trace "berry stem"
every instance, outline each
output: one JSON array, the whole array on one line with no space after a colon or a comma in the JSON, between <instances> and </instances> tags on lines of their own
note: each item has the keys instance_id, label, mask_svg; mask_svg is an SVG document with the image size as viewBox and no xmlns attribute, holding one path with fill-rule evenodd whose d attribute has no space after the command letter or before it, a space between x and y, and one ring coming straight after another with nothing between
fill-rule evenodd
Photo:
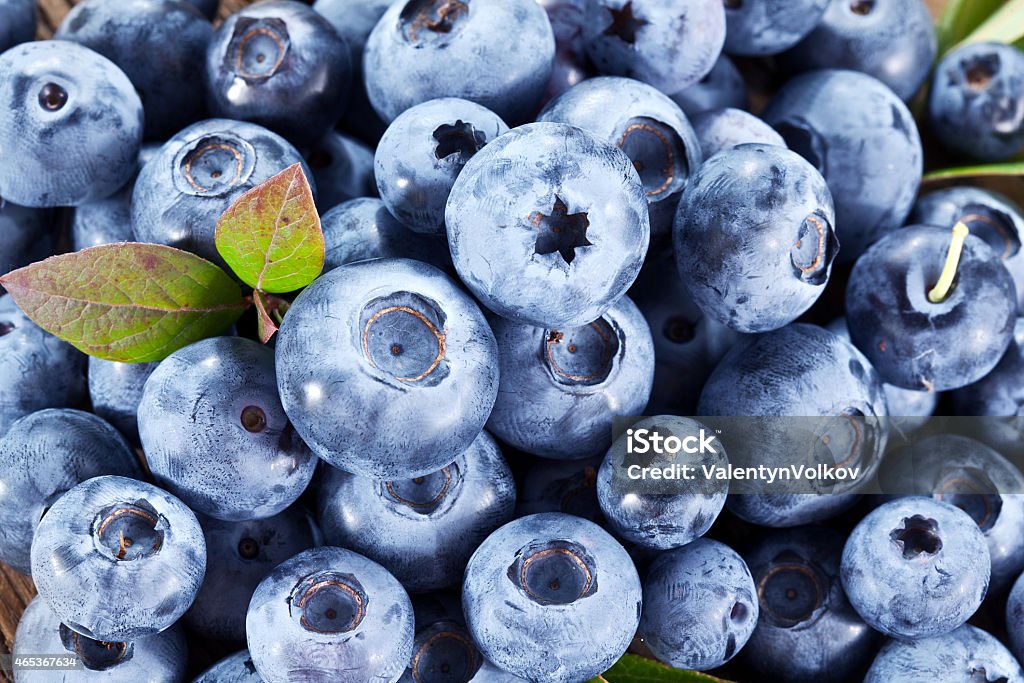
<instances>
[{"instance_id":1,"label":"berry stem","mask_svg":"<svg viewBox=\"0 0 1024 683\"><path fill-rule=\"evenodd\" d=\"M946 261L939 279L935 286L928 293L927 298L932 303L942 303L948 296L959 264L964 242L969 233L969 229L964 222L959 221L953 226L952 238L947 255Z\"/></svg>"}]
</instances>

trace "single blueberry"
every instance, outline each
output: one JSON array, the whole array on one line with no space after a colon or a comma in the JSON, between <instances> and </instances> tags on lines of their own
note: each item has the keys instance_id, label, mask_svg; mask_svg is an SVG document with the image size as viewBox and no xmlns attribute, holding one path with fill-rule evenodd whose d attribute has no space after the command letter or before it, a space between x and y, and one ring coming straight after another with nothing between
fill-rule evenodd
<instances>
[{"instance_id":1,"label":"single blueberry","mask_svg":"<svg viewBox=\"0 0 1024 683\"><path fill-rule=\"evenodd\" d=\"M139 404L142 398L145 383L159 363L123 363L101 359L97 357L88 357L88 388L93 410L97 415L113 424L125 437L135 443L139 442L137 415Z\"/></svg>"},{"instance_id":2,"label":"single blueberry","mask_svg":"<svg viewBox=\"0 0 1024 683\"><path fill-rule=\"evenodd\" d=\"M258 585L280 563L319 543L319 531L310 514L300 507L294 506L272 517L238 522L227 522L205 517L200 518L207 549L207 569L202 583L191 606L182 619L192 632L209 639L244 642L246 612L253 593Z\"/></svg>"},{"instance_id":3,"label":"single blueberry","mask_svg":"<svg viewBox=\"0 0 1024 683\"><path fill-rule=\"evenodd\" d=\"M582 129L559 123L542 122L516 128L485 147L466 166L453 187L446 211L448 238L454 265L464 283L487 308L506 318L535 326L572 327L590 324L608 310L635 280L650 243L650 226L646 198L641 179L626 154Z\"/></svg>"},{"instance_id":4,"label":"single blueberry","mask_svg":"<svg viewBox=\"0 0 1024 683\"><path fill-rule=\"evenodd\" d=\"M361 197L340 203L321 217L321 225L325 240L325 271L358 261L375 258L406 258L425 262L447 272L454 274L447 242L443 236L427 235L411 231L394 218L380 198Z\"/></svg>"},{"instance_id":5,"label":"single blueberry","mask_svg":"<svg viewBox=\"0 0 1024 683\"><path fill-rule=\"evenodd\" d=\"M234 653L220 660L201 673L192 683L264 683L262 677L257 673L248 649Z\"/></svg>"},{"instance_id":6,"label":"single blueberry","mask_svg":"<svg viewBox=\"0 0 1024 683\"><path fill-rule=\"evenodd\" d=\"M952 51L944 57L935 70L928 105L928 122L942 144L969 157L990 161L1005 160L1024 150L1024 52L1010 45L984 42L967 45Z\"/></svg>"},{"instance_id":7,"label":"single blueberry","mask_svg":"<svg viewBox=\"0 0 1024 683\"><path fill-rule=\"evenodd\" d=\"M763 56L777 54L796 44L817 26L828 8L830 0L723 0L727 27L724 51L730 54L744 56Z\"/></svg>"},{"instance_id":8,"label":"single blueberry","mask_svg":"<svg viewBox=\"0 0 1024 683\"><path fill-rule=\"evenodd\" d=\"M843 537L835 531L822 527L799 527L780 531L772 531L757 538L752 548L744 556L756 586L759 605L759 618L753 634L744 651L744 660L758 673L773 680L791 679L831 683L853 680L863 672L875 650L879 637L855 612L845 595L840 579L840 559L843 547Z\"/></svg>"},{"instance_id":9,"label":"single blueberry","mask_svg":"<svg viewBox=\"0 0 1024 683\"><path fill-rule=\"evenodd\" d=\"M960 626L978 609L988 589L990 572L990 555L985 537L971 516L952 505L925 497L913 496L892 501L877 508L861 520L848 537L843 550L841 564L842 583L851 604L870 627L895 638L913 640L945 634Z\"/></svg>"},{"instance_id":10,"label":"single blueberry","mask_svg":"<svg viewBox=\"0 0 1024 683\"><path fill-rule=\"evenodd\" d=\"M790 149L800 154L819 170L827 182L835 202L838 237L842 246L840 261L852 262L873 242L904 223L915 199L922 175L922 146L915 121L904 103L884 84L870 76L852 71L822 70L798 76L784 85L761 116L780 133Z\"/></svg>"},{"instance_id":11,"label":"single blueberry","mask_svg":"<svg viewBox=\"0 0 1024 683\"><path fill-rule=\"evenodd\" d=\"M356 553L336 547L322 547L305 551L279 565L258 586L249 605L246 621L248 647L257 671L264 680L328 680L340 683L359 683L372 680L398 680L413 655L414 615L409 597L397 580L378 564Z\"/></svg>"},{"instance_id":12,"label":"single blueberry","mask_svg":"<svg viewBox=\"0 0 1024 683\"><path fill-rule=\"evenodd\" d=\"M76 251L95 246L120 242L134 241L131 219L131 201L137 175L132 177L121 189L108 197L81 204L74 209L71 230L72 249ZM140 148L138 170L159 151L161 145L157 143L148 143Z\"/></svg>"},{"instance_id":13,"label":"single blueberry","mask_svg":"<svg viewBox=\"0 0 1024 683\"><path fill-rule=\"evenodd\" d=\"M12 48L0 55L0 132L0 195L7 200L29 207L72 206L109 196L125 184L135 171L143 129L143 107L130 80L113 62L86 47L66 41L47 40L27 43Z\"/></svg>"},{"instance_id":14,"label":"single blueberry","mask_svg":"<svg viewBox=\"0 0 1024 683\"><path fill-rule=\"evenodd\" d=\"M1009 646L1018 660L1024 657L1024 580L1023 575L1016 579L1008 596L1005 613L1005 621L1008 634Z\"/></svg>"},{"instance_id":15,"label":"single blueberry","mask_svg":"<svg viewBox=\"0 0 1024 683\"><path fill-rule=\"evenodd\" d=\"M0 53L16 45L33 40L36 30L37 12L35 0L0 0Z\"/></svg>"},{"instance_id":16,"label":"single blueberry","mask_svg":"<svg viewBox=\"0 0 1024 683\"><path fill-rule=\"evenodd\" d=\"M785 147L786 143L778 133L759 118L741 109L724 108L705 111L692 116L691 121L705 159L709 158L721 151L747 143L758 143Z\"/></svg>"},{"instance_id":17,"label":"single blueberry","mask_svg":"<svg viewBox=\"0 0 1024 683\"><path fill-rule=\"evenodd\" d=\"M539 459L525 472L517 497L516 517L545 512L562 512L586 519L603 526L606 522L597 497L597 475L604 456L596 456L590 459L567 461Z\"/></svg>"},{"instance_id":18,"label":"single blueberry","mask_svg":"<svg viewBox=\"0 0 1024 683\"><path fill-rule=\"evenodd\" d=\"M597 496L605 517L616 534L630 542L646 547L662 550L683 546L704 535L715 521L725 504L728 491L728 482L724 480L695 480L673 488L671 493L650 493L639 489L636 482L616 482L615 478L624 478L626 466L639 458L626 448L629 437L624 434L616 440L605 457L597 477ZM692 419L673 416L659 416L644 419L634 424L631 430L647 429L665 438L674 436L681 439L697 433L704 425ZM643 460L643 467L666 467L684 462L691 467L725 467L729 463L724 449L718 448L713 452L703 453L697 458L684 460L685 456L674 453L653 453Z\"/></svg>"},{"instance_id":19,"label":"single blueberry","mask_svg":"<svg viewBox=\"0 0 1024 683\"><path fill-rule=\"evenodd\" d=\"M759 607L757 591L747 565L735 551L722 543L708 539L699 539L687 545L662 553L651 566L643 584L644 608L638 631L644 641L659 660L677 668L704 670L719 666L733 658L749 640L758 621Z\"/></svg>"},{"instance_id":20,"label":"single blueberry","mask_svg":"<svg viewBox=\"0 0 1024 683\"><path fill-rule=\"evenodd\" d=\"M86 355L37 326L18 307L11 296L0 296L0 437L4 434L16 420L33 412L47 408L77 406L86 396Z\"/></svg>"},{"instance_id":21,"label":"single blueberry","mask_svg":"<svg viewBox=\"0 0 1024 683\"><path fill-rule=\"evenodd\" d=\"M1008 683L1024 679L1024 671L1007 648L991 634L971 625L964 625L949 633L919 640L890 640L882 648L869 669L863 683L884 683L944 680L980 681L997 683L1001 681Z\"/></svg>"},{"instance_id":22,"label":"single blueberry","mask_svg":"<svg viewBox=\"0 0 1024 683\"><path fill-rule=\"evenodd\" d=\"M745 144L717 153L699 168L680 201L673 232L676 258L681 277L693 299L706 315L740 332L753 333L777 329L795 320L819 298L829 279L832 263L840 249L835 232L836 219L832 198L824 177L799 155L777 145Z\"/></svg>"},{"instance_id":23,"label":"single blueberry","mask_svg":"<svg viewBox=\"0 0 1024 683\"><path fill-rule=\"evenodd\" d=\"M392 4L368 37L364 57L364 76L370 101L380 117L389 122L414 105L440 97L455 97L471 100L491 110L504 121L516 125L531 119L537 109L550 77L555 50L555 43L551 25L542 7L534 0L406 0ZM512 31L512 40L496 40L495 36Z\"/></svg>"},{"instance_id":24,"label":"single blueberry","mask_svg":"<svg viewBox=\"0 0 1024 683\"><path fill-rule=\"evenodd\" d=\"M191 604L203 579L207 553L200 525L192 511L177 498L150 484L120 476L99 476L80 483L55 502L38 525L32 545L32 575L39 593L69 629L99 641L130 641L158 633L171 627Z\"/></svg>"},{"instance_id":25,"label":"single blueberry","mask_svg":"<svg viewBox=\"0 0 1024 683\"><path fill-rule=\"evenodd\" d=\"M270 517L290 506L305 489L313 475L317 460L290 423L277 393L273 350L252 340L235 337L214 337L186 346L162 360L146 382L138 410L139 435L154 479L202 514L229 522Z\"/></svg>"},{"instance_id":26,"label":"single blueberry","mask_svg":"<svg viewBox=\"0 0 1024 683\"><path fill-rule=\"evenodd\" d=\"M307 179L314 185L313 175L295 148L275 133L255 124L221 119L212 119L192 125L172 137L142 168L134 187L131 202L132 228L135 240L172 246L195 253L222 266L226 265L215 246L215 230L218 219L242 194L294 164L301 162Z\"/></svg>"},{"instance_id":27,"label":"single blueberry","mask_svg":"<svg viewBox=\"0 0 1024 683\"><path fill-rule=\"evenodd\" d=\"M683 110L689 117L704 111L726 108L747 109L749 105L747 87L742 75L732 61L724 53L718 59L710 71L697 82L670 96Z\"/></svg>"},{"instance_id":28,"label":"single blueberry","mask_svg":"<svg viewBox=\"0 0 1024 683\"><path fill-rule=\"evenodd\" d=\"M60 224L54 211L22 207L12 203L0 201L0 275L44 259L55 254L60 234ZM0 294L4 289L0 285Z\"/></svg>"},{"instance_id":29,"label":"single blueberry","mask_svg":"<svg viewBox=\"0 0 1024 683\"><path fill-rule=\"evenodd\" d=\"M351 199L376 194L376 186L374 178L374 152L359 141L331 130L304 155L311 170L318 190L317 206L323 212Z\"/></svg>"},{"instance_id":30,"label":"single blueberry","mask_svg":"<svg viewBox=\"0 0 1024 683\"><path fill-rule=\"evenodd\" d=\"M24 573L30 573L30 549L36 527L49 508L66 492L81 482L96 476L107 474L142 476L142 470L132 449L112 426L97 416L72 409L45 409L23 417L12 424L10 429L0 440L0 560Z\"/></svg>"},{"instance_id":31,"label":"single blueberry","mask_svg":"<svg viewBox=\"0 0 1024 683\"><path fill-rule=\"evenodd\" d=\"M546 104L572 87L592 76L592 68L587 60L583 35L583 28L585 21L586 0L537 0L547 12L554 34L556 49L552 71L543 100Z\"/></svg>"},{"instance_id":32,"label":"single blueberry","mask_svg":"<svg viewBox=\"0 0 1024 683\"><path fill-rule=\"evenodd\" d=\"M944 391L964 386L985 377L997 364L1012 340L1017 308L1015 283L999 257L981 237L967 234L949 293L940 301L933 301L930 293L939 281L946 264L953 237L949 229L932 226L910 226L887 235L872 246L854 265L846 290L846 315L852 341L868 358L886 382L907 389Z\"/></svg>"},{"instance_id":33,"label":"single blueberry","mask_svg":"<svg viewBox=\"0 0 1024 683\"><path fill-rule=\"evenodd\" d=\"M498 356L493 334L475 302L441 271L424 263L403 259L378 259L348 264L325 273L299 295L284 318L276 343L278 386L285 411L306 443L329 464L359 475L378 479L419 477L438 471L469 446L483 427L498 391Z\"/></svg>"},{"instance_id":34,"label":"single blueberry","mask_svg":"<svg viewBox=\"0 0 1024 683\"><path fill-rule=\"evenodd\" d=\"M500 668L523 678L561 683L586 680L607 670L626 650L636 631L642 604L640 580L628 554L615 539L594 523L562 513L541 513L517 519L496 530L474 552L467 567L462 592L463 609L469 631L483 655ZM552 638L553 633L572 634L564 638Z\"/></svg>"},{"instance_id":35,"label":"single blueberry","mask_svg":"<svg viewBox=\"0 0 1024 683\"><path fill-rule=\"evenodd\" d=\"M814 29L798 44L779 58L786 70L797 72L818 69L848 69L869 74L887 85L904 101L912 98L928 77L937 53L937 44L933 18L926 3L921 0L830 0L827 9Z\"/></svg>"},{"instance_id":36,"label":"single blueberry","mask_svg":"<svg viewBox=\"0 0 1024 683\"><path fill-rule=\"evenodd\" d=\"M587 80L574 87L547 105L537 120L573 125L588 131L601 140L622 150L631 160L641 179L650 210L652 239L667 243L676 206L691 176L702 160L701 148L686 116L674 102L655 88L636 80L614 77L601 77Z\"/></svg>"},{"instance_id":37,"label":"single blueberry","mask_svg":"<svg viewBox=\"0 0 1024 683\"><path fill-rule=\"evenodd\" d=\"M1024 415L1024 348L1019 337L1024 334L1024 318L1017 318L1015 325L1015 337L996 367L980 380L951 392L952 404L957 415L968 416L1012 417Z\"/></svg>"},{"instance_id":38,"label":"single blueberry","mask_svg":"<svg viewBox=\"0 0 1024 683\"><path fill-rule=\"evenodd\" d=\"M533 454L560 459L581 459L606 451L611 444L612 422L615 417L642 414L651 390L654 367L654 349L650 331L639 310L627 297L623 297L600 318L582 326L566 328L540 328L495 318L492 322L498 350L500 384L493 410L487 423L488 429L505 442Z\"/></svg>"},{"instance_id":39,"label":"single blueberry","mask_svg":"<svg viewBox=\"0 0 1024 683\"><path fill-rule=\"evenodd\" d=\"M487 144L508 131L507 125L493 112L471 101L454 98L442 98L414 105L396 117L388 127L377 146L374 163L377 190L389 211L406 227L418 233L445 234L445 207L453 185L466 164Z\"/></svg>"},{"instance_id":40,"label":"single blueberry","mask_svg":"<svg viewBox=\"0 0 1024 683\"><path fill-rule=\"evenodd\" d=\"M203 81L196 76L202 72L204 55L214 32L211 24L196 8L180 0L132 0L128 2L112 3L107 0L85 0L72 8L62 21L55 34L56 39L71 41L87 47L108 58L128 75L144 106L144 137L153 140L164 140L187 125L204 117L206 107Z\"/></svg>"},{"instance_id":41,"label":"single blueberry","mask_svg":"<svg viewBox=\"0 0 1024 683\"><path fill-rule=\"evenodd\" d=\"M214 116L255 122L277 132L300 147L316 142L340 119L348 102L353 70L348 46L326 19L305 4L292 0L272 0L245 7L228 17L217 29L206 53L205 68L207 99Z\"/></svg>"},{"instance_id":42,"label":"single blueberry","mask_svg":"<svg viewBox=\"0 0 1024 683\"><path fill-rule=\"evenodd\" d=\"M721 0L587 0L583 35L588 55L600 73L634 78L645 82L668 94L678 92L694 84L710 72L722 50L726 34L725 11Z\"/></svg>"},{"instance_id":43,"label":"single blueberry","mask_svg":"<svg viewBox=\"0 0 1024 683\"><path fill-rule=\"evenodd\" d=\"M110 683L178 683L185 678L188 659L186 640L180 627L174 626L160 633L136 639L131 642L111 642L96 640L75 632L61 623L42 597L37 596L27 606L18 624L12 651L13 656L31 657L39 655L77 657L81 662L81 670L62 672L61 679L66 682L100 680ZM25 668L18 670L17 683L50 683L55 680L53 670Z\"/></svg>"},{"instance_id":44,"label":"single blueberry","mask_svg":"<svg viewBox=\"0 0 1024 683\"><path fill-rule=\"evenodd\" d=\"M319 486L319 519L326 543L352 549L378 562L387 569L411 592L424 592L457 585L473 550L494 530L511 519L515 503L515 486L512 475L494 439L484 431L450 464L435 472L414 478L383 481L365 478L330 467L326 470Z\"/></svg>"}]
</instances>

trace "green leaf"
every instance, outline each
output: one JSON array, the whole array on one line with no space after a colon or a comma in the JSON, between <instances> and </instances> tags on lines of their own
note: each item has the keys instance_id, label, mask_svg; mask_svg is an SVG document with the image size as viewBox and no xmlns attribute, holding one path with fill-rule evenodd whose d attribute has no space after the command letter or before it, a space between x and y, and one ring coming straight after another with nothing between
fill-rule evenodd
<instances>
[{"instance_id":1,"label":"green leaf","mask_svg":"<svg viewBox=\"0 0 1024 683\"><path fill-rule=\"evenodd\" d=\"M938 55L942 55L953 46L964 39L1005 3L1005 0L949 0L942 14L936 24L936 29L938 44Z\"/></svg>"},{"instance_id":2,"label":"green leaf","mask_svg":"<svg viewBox=\"0 0 1024 683\"><path fill-rule=\"evenodd\" d=\"M629 654L625 654L605 673L593 679L588 683L728 683L722 679L703 673L673 668L651 659Z\"/></svg>"},{"instance_id":3,"label":"green leaf","mask_svg":"<svg viewBox=\"0 0 1024 683\"><path fill-rule=\"evenodd\" d=\"M962 40L953 47L980 42L992 42L1012 44L1024 41L1024 0L1008 0Z\"/></svg>"},{"instance_id":4,"label":"green leaf","mask_svg":"<svg viewBox=\"0 0 1024 683\"><path fill-rule=\"evenodd\" d=\"M253 288L272 293L292 292L305 287L322 272L325 255L324 238L310 187L300 164L295 164L240 196L219 219L216 230L216 244L218 251L239 278Z\"/></svg>"},{"instance_id":5,"label":"green leaf","mask_svg":"<svg viewBox=\"0 0 1024 683\"><path fill-rule=\"evenodd\" d=\"M177 349L204 338L224 333L248 305L237 283L219 267L195 255L167 246L137 243L116 243L53 257L0 276L0 282L23 311L38 325L86 353L104 359L125 362L144 362L161 360Z\"/></svg>"},{"instance_id":6,"label":"green leaf","mask_svg":"<svg viewBox=\"0 0 1024 683\"><path fill-rule=\"evenodd\" d=\"M1012 161L998 164L966 166L936 170L925 174L922 182L927 183L945 180L967 178L1005 176L1024 176L1024 161Z\"/></svg>"}]
</instances>

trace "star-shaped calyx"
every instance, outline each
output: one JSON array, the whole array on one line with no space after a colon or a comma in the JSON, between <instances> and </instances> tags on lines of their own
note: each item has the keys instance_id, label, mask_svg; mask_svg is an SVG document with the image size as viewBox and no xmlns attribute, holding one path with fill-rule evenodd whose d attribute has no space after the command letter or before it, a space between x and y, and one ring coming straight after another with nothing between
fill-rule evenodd
<instances>
[{"instance_id":1,"label":"star-shaped calyx","mask_svg":"<svg viewBox=\"0 0 1024 683\"><path fill-rule=\"evenodd\" d=\"M530 217L531 223L538 228L538 232L535 245L535 254L542 255L558 252L567 264L571 264L575 257L575 249L592 245L586 234L589 224L588 214L584 212L570 214L567 205L560 197L556 196L550 215L535 211Z\"/></svg>"},{"instance_id":2,"label":"star-shaped calyx","mask_svg":"<svg viewBox=\"0 0 1024 683\"><path fill-rule=\"evenodd\" d=\"M629 44L635 44L637 32L649 22L635 15L633 11L632 1L628 1L619 9L608 8L612 21L605 31L605 35L614 36Z\"/></svg>"}]
</instances>

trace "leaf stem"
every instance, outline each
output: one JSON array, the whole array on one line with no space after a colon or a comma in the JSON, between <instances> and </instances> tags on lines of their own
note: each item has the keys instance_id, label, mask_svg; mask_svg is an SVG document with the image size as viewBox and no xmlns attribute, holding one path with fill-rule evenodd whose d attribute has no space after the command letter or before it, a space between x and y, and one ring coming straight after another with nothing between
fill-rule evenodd
<instances>
[{"instance_id":1,"label":"leaf stem","mask_svg":"<svg viewBox=\"0 0 1024 683\"><path fill-rule=\"evenodd\" d=\"M928 293L927 298L932 303L942 303L948 296L961 258L964 242L969 233L969 228L964 222L959 221L953 226L952 237L943 269L939 279L935 286Z\"/></svg>"}]
</instances>

